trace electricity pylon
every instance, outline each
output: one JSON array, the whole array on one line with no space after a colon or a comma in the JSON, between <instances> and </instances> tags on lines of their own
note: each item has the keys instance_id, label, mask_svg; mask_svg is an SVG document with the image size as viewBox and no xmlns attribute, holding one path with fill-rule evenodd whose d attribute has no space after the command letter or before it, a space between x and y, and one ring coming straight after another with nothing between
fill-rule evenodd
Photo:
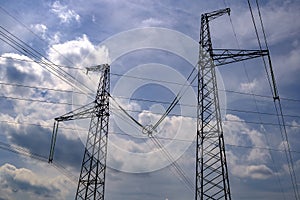
<instances>
[{"instance_id":1,"label":"electricity pylon","mask_svg":"<svg viewBox=\"0 0 300 200\"><path fill-rule=\"evenodd\" d=\"M210 33L209 22L225 14L230 14L230 8L224 9L203 14L201 16L200 45L199 50L198 73L197 129L196 162L196 183L195 200L212 199L231 199L226 156L224 139L219 102L217 82L215 67L218 66L240 61L269 55L268 50L248 50L226 49L213 49Z\"/></svg>"},{"instance_id":2,"label":"electricity pylon","mask_svg":"<svg viewBox=\"0 0 300 200\"><path fill-rule=\"evenodd\" d=\"M196 161L196 183L195 200L212 199L231 199L224 139L219 102L215 67L226 64L269 55L269 50L248 50L226 49L213 49L210 33L209 24L210 21L225 14L230 14L230 8L224 9L201 15L201 23L198 70L197 138ZM87 105L70 112L55 119L50 151L49 162L53 161L54 150L59 122L71 120L91 118L89 130L76 195L76 199L104 199L106 161L107 151L108 128L109 116L109 95L110 82L109 73L110 67L106 64L88 68L89 71L97 71L101 73L100 79L96 95L95 101Z\"/></svg>"},{"instance_id":3,"label":"electricity pylon","mask_svg":"<svg viewBox=\"0 0 300 200\"><path fill-rule=\"evenodd\" d=\"M77 190L75 199L93 199L104 200L105 180L107 150L108 135L109 113L109 100L110 78L109 74L110 66L106 64L87 68L88 71L100 72L100 78L98 88L96 94L95 101L68 113L56 118L55 119L50 151L49 162L52 162L53 159L55 143L58 129L59 122L63 121L92 118L91 119L84 154L81 169Z\"/></svg>"}]
</instances>

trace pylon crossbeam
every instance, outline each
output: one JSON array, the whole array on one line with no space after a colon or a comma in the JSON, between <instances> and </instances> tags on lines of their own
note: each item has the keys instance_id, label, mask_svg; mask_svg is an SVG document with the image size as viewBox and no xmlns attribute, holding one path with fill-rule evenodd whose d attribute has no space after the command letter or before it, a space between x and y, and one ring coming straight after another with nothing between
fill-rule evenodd
<instances>
[{"instance_id":1,"label":"pylon crossbeam","mask_svg":"<svg viewBox=\"0 0 300 200\"><path fill-rule=\"evenodd\" d=\"M270 53L269 52L268 50L246 50L226 49L213 49L212 52L212 57L215 63L215 67L216 66L224 65L236 62L242 61L259 57L266 56Z\"/></svg>"}]
</instances>

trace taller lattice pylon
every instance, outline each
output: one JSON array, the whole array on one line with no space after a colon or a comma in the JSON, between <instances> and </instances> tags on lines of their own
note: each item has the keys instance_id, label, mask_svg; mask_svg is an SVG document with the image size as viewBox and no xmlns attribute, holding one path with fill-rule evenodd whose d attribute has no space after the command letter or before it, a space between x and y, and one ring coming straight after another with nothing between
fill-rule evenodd
<instances>
[{"instance_id":1,"label":"taller lattice pylon","mask_svg":"<svg viewBox=\"0 0 300 200\"><path fill-rule=\"evenodd\" d=\"M211 199L231 199L231 195L229 183L227 163L225 151L224 135L223 135L221 115L220 111L216 72L215 67L217 66L240 61L268 55L269 54L268 50L247 50L225 49L213 49L210 33L209 22L225 14L230 14L230 8L220 10L203 14L201 16L200 45L199 51L198 74L198 95L197 118L197 129L196 162L196 185L195 200Z\"/></svg>"},{"instance_id":2,"label":"taller lattice pylon","mask_svg":"<svg viewBox=\"0 0 300 200\"><path fill-rule=\"evenodd\" d=\"M77 190L75 199L85 199L104 200L105 184L106 158L107 156L108 129L109 119L109 105L110 73L110 66L106 64L88 68L88 71L93 71L100 72L100 80L96 94L95 101L87 105L77 109L59 117L55 118L55 122L53 131L49 161L52 162L54 153L55 142L57 134L58 126L59 122L62 121L91 118L84 154L81 169Z\"/></svg>"}]
</instances>

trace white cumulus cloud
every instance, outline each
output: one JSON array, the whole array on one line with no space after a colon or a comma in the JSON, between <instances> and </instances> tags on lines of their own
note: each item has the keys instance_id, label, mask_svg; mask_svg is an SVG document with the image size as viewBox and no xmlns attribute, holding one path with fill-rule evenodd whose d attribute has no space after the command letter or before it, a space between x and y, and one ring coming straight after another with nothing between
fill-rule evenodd
<instances>
[{"instance_id":1,"label":"white cumulus cloud","mask_svg":"<svg viewBox=\"0 0 300 200\"><path fill-rule=\"evenodd\" d=\"M36 25L31 25L31 27L37 34L42 35L40 36L44 39L46 39L46 32L48 29L46 25L44 24L34 24Z\"/></svg>"},{"instance_id":2,"label":"white cumulus cloud","mask_svg":"<svg viewBox=\"0 0 300 200\"><path fill-rule=\"evenodd\" d=\"M73 20L77 21L78 23L80 20L80 15L75 12L74 10L68 9L68 7L67 6L63 6L59 1L55 1L52 5L51 7L51 11L59 17L61 21L61 23L69 23Z\"/></svg>"}]
</instances>

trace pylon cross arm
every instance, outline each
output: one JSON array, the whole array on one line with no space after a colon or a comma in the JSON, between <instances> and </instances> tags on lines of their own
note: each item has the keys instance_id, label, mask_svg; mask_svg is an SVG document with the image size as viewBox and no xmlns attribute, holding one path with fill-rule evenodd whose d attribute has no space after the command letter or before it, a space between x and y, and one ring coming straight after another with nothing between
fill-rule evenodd
<instances>
[{"instance_id":1,"label":"pylon cross arm","mask_svg":"<svg viewBox=\"0 0 300 200\"><path fill-rule=\"evenodd\" d=\"M255 58L269 55L269 51L267 50L255 50L227 49L212 49L212 54L211 56L215 63L215 66L218 66L227 64L241 61Z\"/></svg>"}]
</instances>

